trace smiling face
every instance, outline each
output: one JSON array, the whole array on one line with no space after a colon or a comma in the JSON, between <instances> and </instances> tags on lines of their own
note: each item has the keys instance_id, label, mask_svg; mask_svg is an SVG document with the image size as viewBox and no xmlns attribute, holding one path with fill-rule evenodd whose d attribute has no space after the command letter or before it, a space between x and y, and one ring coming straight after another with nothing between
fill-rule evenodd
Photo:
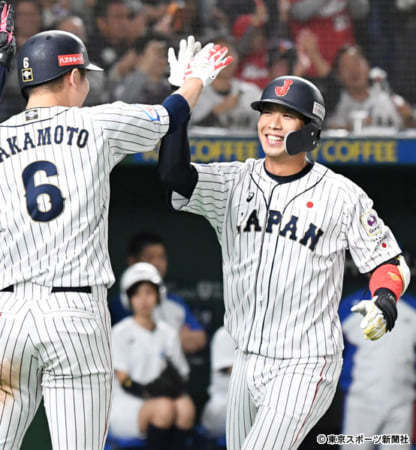
<instances>
[{"instance_id":1,"label":"smiling face","mask_svg":"<svg viewBox=\"0 0 416 450\"><path fill-rule=\"evenodd\" d=\"M258 136L267 159L279 160L281 158L289 156L285 151L284 138L289 132L301 129L304 125L304 119L300 114L282 105L270 103L266 103L260 115L257 126Z\"/></svg>"}]
</instances>

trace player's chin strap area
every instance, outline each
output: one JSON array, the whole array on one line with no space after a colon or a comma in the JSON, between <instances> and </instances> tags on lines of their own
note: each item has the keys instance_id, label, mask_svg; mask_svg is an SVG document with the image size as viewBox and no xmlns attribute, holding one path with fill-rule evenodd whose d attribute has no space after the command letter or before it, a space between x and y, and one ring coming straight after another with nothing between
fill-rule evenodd
<instances>
[{"instance_id":1,"label":"player's chin strap area","mask_svg":"<svg viewBox=\"0 0 416 450\"><path fill-rule=\"evenodd\" d=\"M309 152L315 149L320 139L320 130L316 124L311 121L299 130L291 132L286 135L284 139L284 143L286 152L290 155L295 155L299 153L305 152Z\"/></svg>"}]
</instances>

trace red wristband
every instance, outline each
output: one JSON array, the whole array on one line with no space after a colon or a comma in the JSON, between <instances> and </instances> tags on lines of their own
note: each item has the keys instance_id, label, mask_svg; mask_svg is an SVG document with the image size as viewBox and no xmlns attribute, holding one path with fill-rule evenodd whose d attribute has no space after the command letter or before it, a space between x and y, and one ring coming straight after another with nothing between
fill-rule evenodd
<instances>
[{"instance_id":1,"label":"red wristband","mask_svg":"<svg viewBox=\"0 0 416 450\"><path fill-rule=\"evenodd\" d=\"M404 284L401 274L397 266L392 264L383 264L374 271L371 276L369 283L369 288L372 296L374 296L377 289L382 288L386 288L390 290L395 296L397 301L402 293L403 292Z\"/></svg>"}]
</instances>

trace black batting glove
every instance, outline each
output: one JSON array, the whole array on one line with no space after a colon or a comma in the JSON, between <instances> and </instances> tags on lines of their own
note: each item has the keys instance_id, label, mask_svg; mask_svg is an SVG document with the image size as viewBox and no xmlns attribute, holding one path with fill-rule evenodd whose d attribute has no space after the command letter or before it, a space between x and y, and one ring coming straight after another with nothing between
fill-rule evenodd
<instances>
[{"instance_id":1,"label":"black batting glove","mask_svg":"<svg viewBox=\"0 0 416 450\"><path fill-rule=\"evenodd\" d=\"M386 321L386 330L391 331L394 326L395 322L397 318L397 308L395 296L393 294L389 289L385 288L380 288L374 293L377 297L375 304L383 313L383 315Z\"/></svg>"}]
</instances>

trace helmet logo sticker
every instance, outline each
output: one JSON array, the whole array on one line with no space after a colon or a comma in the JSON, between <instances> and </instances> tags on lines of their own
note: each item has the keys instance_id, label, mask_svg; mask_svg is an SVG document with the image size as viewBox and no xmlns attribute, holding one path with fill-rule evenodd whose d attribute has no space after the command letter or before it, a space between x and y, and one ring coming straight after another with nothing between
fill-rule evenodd
<instances>
[{"instance_id":1,"label":"helmet logo sticker","mask_svg":"<svg viewBox=\"0 0 416 450\"><path fill-rule=\"evenodd\" d=\"M58 65L59 67L76 65L83 64L84 64L84 59L83 54L79 53L77 54L72 54L58 55Z\"/></svg>"},{"instance_id":2,"label":"helmet logo sticker","mask_svg":"<svg viewBox=\"0 0 416 450\"><path fill-rule=\"evenodd\" d=\"M284 82L283 86L276 86L275 89L275 94L280 97L283 96L285 96L289 90L291 85L293 84L293 80L287 79Z\"/></svg>"},{"instance_id":3,"label":"helmet logo sticker","mask_svg":"<svg viewBox=\"0 0 416 450\"><path fill-rule=\"evenodd\" d=\"M317 116L322 120L324 120L325 114L325 107L319 103L315 101L314 100L313 109L313 114Z\"/></svg>"},{"instance_id":4,"label":"helmet logo sticker","mask_svg":"<svg viewBox=\"0 0 416 450\"><path fill-rule=\"evenodd\" d=\"M33 72L32 68L28 67L30 68L23 68L21 71L22 81L24 82L28 82L33 81Z\"/></svg>"}]
</instances>

